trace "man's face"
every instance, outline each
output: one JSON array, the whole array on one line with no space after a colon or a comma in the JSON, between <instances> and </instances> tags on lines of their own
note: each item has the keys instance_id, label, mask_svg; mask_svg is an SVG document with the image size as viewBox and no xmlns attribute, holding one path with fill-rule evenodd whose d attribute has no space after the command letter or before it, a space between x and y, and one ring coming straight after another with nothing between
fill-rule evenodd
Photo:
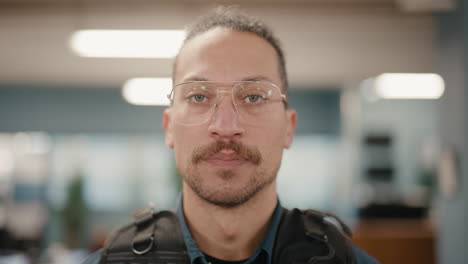
<instances>
[{"instance_id":1,"label":"man's face","mask_svg":"<svg viewBox=\"0 0 468 264\"><path fill-rule=\"evenodd\" d=\"M204 123L193 126L186 126L175 122L178 104L174 103L164 114L164 127L166 131L166 143L169 147L174 148L177 167L184 180L184 188L188 188L202 199L210 203L225 207L231 207L240 205L275 183L277 173L280 166L283 150L291 145L296 123L296 113L292 110L286 110L282 103L276 103L267 122L249 123L240 118L229 94L223 96L212 116ZM250 80L259 80L269 82L281 87L278 57L273 47L263 39L251 33L232 31L221 28L215 28L188 41L179 54L174 80L175 84L196 80L231 82ZM227 83L219 86L219 90L231 92L232 84Z\"/></svg>"}]
</instances>

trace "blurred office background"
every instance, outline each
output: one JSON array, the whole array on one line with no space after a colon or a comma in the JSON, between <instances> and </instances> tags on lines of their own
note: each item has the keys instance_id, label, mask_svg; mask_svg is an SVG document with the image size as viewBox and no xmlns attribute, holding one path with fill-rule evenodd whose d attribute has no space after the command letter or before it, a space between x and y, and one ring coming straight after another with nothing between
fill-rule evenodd
<instances>
[{"instance_id":1,"label":"blurred office background","mask_svg":"<svg viewBox=\"0 0 468 264\"><path fill-rule=\"evenodd\" d=\"M285 207L314 208L334 213L346 220L355 232L354 241L383 263L467 263L468 205L467 143L464 137L468 132L466 67L468 42L468 4L461 0L239 0L218 2L239 5L241 9L264 20L272 26L283 43L289 70L291 106L299 111L299 124L293 147L285 152L283 164L278 177L280 199ZM171 151L165 145L161 123L164 106L130 104L122 89L132 78L170 78L173 58L111 58L80 56L73 43L78 30L181 30L216 3L206 0L99 0L0 0L0 263L79 263L91 252L99 248L110 231L131 220L131 213L151 201L160 209L174 208L181 186ZM384 73L435 73L435 83L443 77L445 89L431 99L412 98L388 99L377 92L377 85ZM433 84L407 83L392 87L423 90ZM122 41L115 41L104 48L118 46Z\"/></svg>"}]
</instances>

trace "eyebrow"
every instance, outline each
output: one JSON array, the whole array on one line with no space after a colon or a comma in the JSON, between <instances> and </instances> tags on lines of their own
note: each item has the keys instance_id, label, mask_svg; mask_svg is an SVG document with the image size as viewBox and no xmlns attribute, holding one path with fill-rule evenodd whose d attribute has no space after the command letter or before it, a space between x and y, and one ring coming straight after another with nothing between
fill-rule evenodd
<instances>
[{"instance_id":1,"label":"eyebrow","mask_svg":"<svg viewBox=\"0 0 468 264\"><path fill-rule=\"evenodd\" d=\"M270 82L272 83L273 81L269 78L265 76L259 75L253 75L255 76L250 76L242 79L241 81L265 81Z\"/></svg>"},{"instance_id":2,"label":"eyebrow","mask_svg":"<svg viewBox=\"0 0 468 264\"><path fill-rule=\"evenodd\" d=\"M259 75L252 75L254 76L250 76L243 78L240 80L238 81L264 81L271 82L273 81L269 78L265 76ZM203 77L197 76L193 76L183 80L183 82L198 81L209 81L208 79ZM217 81L219 80L214 80ZM235 80L234 82L236 82Z\"/></svg>"},{"instance_id":3,"label":"eyebrow","mask_svg":"<svg viewBox=\"0 0 468 264\"><path fill-rule=\"evenodd\" d=\"M199 81L208 81L208 79L201 77L196 76L192 76L192 77L187 78L182 81L184 82Z\"/></svg>"}]
</instances>

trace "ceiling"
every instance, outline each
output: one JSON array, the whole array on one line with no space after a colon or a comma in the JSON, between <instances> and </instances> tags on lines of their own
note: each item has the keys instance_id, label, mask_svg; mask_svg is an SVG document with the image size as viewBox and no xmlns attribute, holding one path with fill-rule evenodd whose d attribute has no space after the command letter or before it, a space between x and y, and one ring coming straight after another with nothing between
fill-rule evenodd
<instances>
[{"instance_id":1,"label":"ceiling","mask_svg":"<svg viewBox=\"0 0 468 264\"><path fill-rule=\"evenodd\" d=\"M301 4L327 6L355 6L392 7L397 4L395 0L229 0L220 0L216 1L210 0L0 0L0 4L4 6L38 6L51 5L57 7L57 6L74 5L84 5L93 6L113 4L114 5L128 5L131 3L143 3L143 2L151 4L158 3L196 4L211 4L215 3L222 4L237 4L241 5L246 4L285 4L289 5L294 4Z\"/></svg>"},{"instance_id":2,"label":"ceiling","mask_svg":"<svg viewBox=\"0 0 468 264\"><path fill-rule=\"evenodd\" d=\"M432 14L427 12L407 13L400 10L401 1L385 0L240 0L236 1L216 1L220 3L237 4L243 10L264 20L272 26L283 43L286 53L288 69L292 86L301 88L328 87L338 87L384 72L424 72L433 71L435 30ZM127 1L121 0L0 0L0 84L14 84L34 86L120 87L125 80L135 77L170 77L172 64L172 59L108 59L82 58L75 55L68 46L70 35L78 29L100 28L111 29L180 29L214 5L212 1L204 0L160 1L138 0Z\"/></svg>"}]
</instances>

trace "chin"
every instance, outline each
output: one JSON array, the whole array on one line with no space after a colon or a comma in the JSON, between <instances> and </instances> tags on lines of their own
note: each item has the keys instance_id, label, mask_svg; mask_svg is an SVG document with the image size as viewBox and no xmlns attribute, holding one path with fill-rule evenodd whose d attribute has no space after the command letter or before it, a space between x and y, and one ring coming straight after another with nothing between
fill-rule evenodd
<instances>
[{"instance_id":1,"label":"chin","mask_svg":"<svg viewBox=\"0 0 468 264\"><path fill-rule=\"evenodd\" d=\"M250 181L240 184L236 179L235 181L223 182L224 183L206 185L202 184L195 184L194 186L190 186L193 191L197 194L197 196L206 202L220 207L229 208L237 207L243 205L252 199L256 196L267 186L272 182L266 182Z\"/></svg>"},{"instance_id":2,"label":"chin","mask_svg":"<svg viewBox=\"0 0 468 264\"><path fill-rule=\"evenodd\" d=\"M211 195L201 198L203 199L207 202L214 205L221 207L228 208L232 208L240 206L246 203L253 198L254 195L247 195L237 192L216 191Z\"/></svg>"},{"instance_id":3,"label":"chin","mask_svg":"<svg viewBox=\"0 0 468 264\"><path fill-rule=\"evenodd\" d=\"M189 167L183 175L185 184L202 200L210 204L222 207L230 208L239 206L244 204L256 197L259 193L275 181L277 171L267 171L260 167L252 171L251 169L217 169L202 167L204 168Z\"/></svg>"}]
</instances>

